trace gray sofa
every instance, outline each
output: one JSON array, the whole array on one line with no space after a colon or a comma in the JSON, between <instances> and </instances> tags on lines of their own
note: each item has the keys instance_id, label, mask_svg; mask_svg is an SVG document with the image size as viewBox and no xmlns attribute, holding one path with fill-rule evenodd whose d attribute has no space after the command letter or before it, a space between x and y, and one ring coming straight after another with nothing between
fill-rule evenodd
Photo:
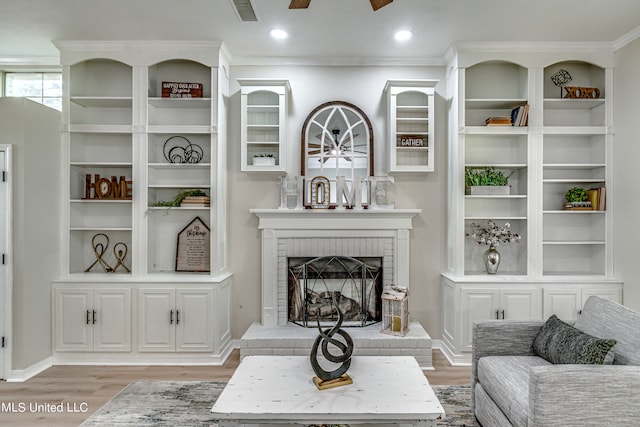
<instances>
[{"instance_id":1,"label":"gray sofa","mask_svg":"<svg viewBox=\"0 0 640 427\"><path fill-rule=\"evenodd\" d=\"M472 407L478 421L483 427L502 426L617 426L640 426L640 314L620 305L598 297L589 297L574 327L594 337L617 340L612 350L614 356L612 364L553 364L534 353L533 344L545 321L483 321L474 323L473 330L472 379Z\"/></svg>"}]
</instances>

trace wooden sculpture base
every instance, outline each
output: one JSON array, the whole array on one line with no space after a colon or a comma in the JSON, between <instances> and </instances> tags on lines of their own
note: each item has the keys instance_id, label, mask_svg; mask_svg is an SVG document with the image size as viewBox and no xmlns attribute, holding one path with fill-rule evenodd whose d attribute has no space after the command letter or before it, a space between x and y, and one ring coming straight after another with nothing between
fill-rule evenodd
<instances>
[{"instance_id":1,"label":"wooden sculpture base","mask_svg":"<svg viewBox=\"0 0 640 427\"><path fill-rule=\"evenodd\" d=\"M337 387L352 384L353 382L352 378L347 374L345 374L340 377L332 380L325 381L316 376L313 377L313 381L319 390L323 390Z\"/></svg>"}]
</instances>

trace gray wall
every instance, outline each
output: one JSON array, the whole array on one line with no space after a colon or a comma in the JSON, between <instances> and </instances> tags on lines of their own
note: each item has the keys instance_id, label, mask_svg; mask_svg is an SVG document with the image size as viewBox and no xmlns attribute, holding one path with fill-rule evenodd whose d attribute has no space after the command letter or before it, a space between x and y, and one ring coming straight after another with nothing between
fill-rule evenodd
<instances>
[{"instance_id":1,"label":"gray wall","mask_svg":"<svg viewBox=\"0 0 640 427\"><path fill-rule=\"evenodd\" d=\"M61 192L59 188L62 166L60 144L60 112L29 100L18 98L1 98L0 103L0 144L13 144L13 258L13 327L12 370L22 370L51 356L51 280L60 276L60 216Z\"/></svg>"},{"instance_id":2,"label":"gray wall","mask_svg":"<svg viewBox=\"0 0 640 427\"><path fill-rule=\"evenodd\" d=\"M238 78L281 78L289 80L291 87L288 128L288 140L289 174L300 175L300 141L301 127L308 113L321 103L336 100L351 102L361 108L368 115L374 130L375 144L375 175L386 175L386 100L383 89L388 79L439 79L436 89L435 172L426 174L395 173L394 199L397 208L420 208L423 212L414 219L411 240L411 282L410 311L412 319L420 321L432 337L439 337L441 326L440 274L445 264L446 176L447 167L446 150L446 117L444 67L367 67L277 66L236 66L231 68L229 147L228 163L229 175L229 233L230 269L234 272L232 302L232 336L239 339L252 322L260 322L261 287L260 282L260 237L257 218L248 211L252 208L275 208L279 206L279 176L273 174L240 172L240 99Z\"/></svg>"},{"instance_id":3,"label":"gray wall","mask_svg":"<svg viewBox=\"0 0 640 427\"><path fill-rule=\"evenodd\" d=\"M616 52L614 77L615 97L614 113L615 137L614 149L615 221L614 243L615 270L617 278L624 281L624 304L640 311L639 265L640 255L640 189L638 183L638 169L640 158L640 130L638 126L638 115L640 111L640 40L636 40Z\"/></svg>"}]
</instances>

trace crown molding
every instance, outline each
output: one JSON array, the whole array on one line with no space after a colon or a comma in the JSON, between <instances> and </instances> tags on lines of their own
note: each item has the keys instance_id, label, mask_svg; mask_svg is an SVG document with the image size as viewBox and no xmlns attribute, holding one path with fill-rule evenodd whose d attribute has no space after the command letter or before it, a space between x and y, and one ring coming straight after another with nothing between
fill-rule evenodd
<instances>
[{"instance_id":1,"label":"crown molding","mask_svg":"<svg viewBox=\"0 0 640 427\"><path fill-rule=\"evenodd\" d=\"M12 57L0 57L0 69L12 69L28 67L30 70L36 68L46 68L59 70L60 66L60 60L59 56L26 57L21 57L16 56Z\"/></svg>"},{"instance_id":2,"label":"crown molding","mask_svg":"<svg viewBox=\"0 0 640 427\"><path fill-rule=\"evenodd\" d=\"M640 38L640 26L639 26L624 35L616 40L613 44L614 44L614 50L616 51L622 49L622 48Z\"/></svg>"},{"instance_id":3,"label":"crown molding","mask_svg":"<svg viewBox=\"0 0 640 427\"><path fill-rule=\"evenodd\" d=\"M401 58L379 57L333 57L311 56L281 57L269 57L265 56L261 57L251 56L234 56L231 61L231 65L236 66L337 66L335 67L344 66L444 66L445 63L442 57L407 57Z\"/></svg>"}]
</instances>

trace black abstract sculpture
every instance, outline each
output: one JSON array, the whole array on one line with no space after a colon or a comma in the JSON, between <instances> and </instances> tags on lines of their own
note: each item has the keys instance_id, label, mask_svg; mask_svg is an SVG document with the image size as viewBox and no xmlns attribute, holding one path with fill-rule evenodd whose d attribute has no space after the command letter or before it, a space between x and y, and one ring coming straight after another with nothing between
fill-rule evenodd
<instances>
[{"instance_id":1,"label":"black abstract sculpture","mask_svg":"<svg viewBox=\"0 0 640 427\"><path fill-rule=\"evenodd\" d=\"M352 383L351 378L346 373L350 366L353 349L353 341L350 335L345 331L341 329L344 315L333 297L333 301L338 313L338 321L332 328L323 330L320 325L320 321L318 316L317 322L320 335L316 339L313 344L310 356L310 361L313 369L317 376L314 381L320 389L338 386ZM322 354L327 361L341 364L338 368L332 371L328 371L322 368L318 362L318 349L321 345L322 350ZM341 355L333 355L328 349L329 343L341 351ZM333 338L335 334L339 335L345 340L343 341Z\"/></svg>"},{"instance_id":2,"label":"black abstract sculpture","mask_svg":"<svg viewBox=\"0 0 640 427\"><path fill-rule=\"evenodd\" d=\"M172 136L165 141L163 148L163 153L166 160L170 163L189 163L193 164L200 163L204 156L202 148L196 144L192 144L187 138L177 135L179 136Z\"/></svg>"}]
</instances>

